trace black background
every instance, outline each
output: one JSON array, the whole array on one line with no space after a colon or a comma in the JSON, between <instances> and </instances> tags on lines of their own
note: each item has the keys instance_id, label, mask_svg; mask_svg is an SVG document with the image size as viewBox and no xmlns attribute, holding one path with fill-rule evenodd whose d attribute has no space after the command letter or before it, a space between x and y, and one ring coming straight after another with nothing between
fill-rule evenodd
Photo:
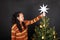
<instances>
[{"instance_id":1,"label":"black background","mask_svg":"<svg viewBox=\"0 0 60 40\"><path fill-rule=\"evenodd\" d=\"M25 19L29 20L34 18L39 15L39 11L37 10L41 7L38 6L42 5L41 6L44 4L49 6L47 7L51 8L49 9L47 15L50 19L50 23L51 25L49 26L55 26L58 38L59 36L60 38L60 0L0 0L0 36L1 40L5 39L6 40L10 40L11 38L10 39L11 33L11 18L14 12L21 11L24 13L25 17ZM38 23L37 22L37 24L38 24Z\"/></svg>"}]
</instances>

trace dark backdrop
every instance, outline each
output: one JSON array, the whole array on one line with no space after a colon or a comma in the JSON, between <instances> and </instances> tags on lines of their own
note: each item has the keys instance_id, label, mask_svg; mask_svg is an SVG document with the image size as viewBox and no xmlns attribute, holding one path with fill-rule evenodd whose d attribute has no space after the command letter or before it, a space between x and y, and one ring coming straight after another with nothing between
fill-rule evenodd
<instances>
[{"instance_id":1,"label":"dark backdrop","mask_svg":"<svg viewBox=\"0 0 60 40\"><path fill-rule=\"evenodd\" d=\"M38 15L39 15L39 11L37 10L41 7L38 7L43 4L47 5L45 4L47 4L50 9L47 14L47 15L50 19L50 22L51 26L55 26L57 34L58 34L58 37L60 37L60 0L0 0L0 38L3 40L3 39L8 40L10 40L11 33L10 35L11 31L11 18L14 12L21 11L24 13L25 17L25 19L29 20L32 19ZM36 24L38 24L37 22ZM30 29L31 29L31 28L30 27ZM31 32L30 31L30 33L31 33Z\"/></svg>"}]
</instances>

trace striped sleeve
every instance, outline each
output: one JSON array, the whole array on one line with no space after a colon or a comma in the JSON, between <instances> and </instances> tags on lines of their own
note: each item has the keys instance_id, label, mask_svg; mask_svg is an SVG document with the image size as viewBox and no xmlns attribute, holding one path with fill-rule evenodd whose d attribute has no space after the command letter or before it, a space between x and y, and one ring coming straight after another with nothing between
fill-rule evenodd
<instances>
[{"instance_id":1,"label":"striped sleeve","mask_svg":"<svg viewBox=\"0 0 60 40\"><path fill-rule=\"evenodd\" d=\"M29 25L34 23L38 21L38 19L39 21L42 16L40 15L35 18L26 22L26 25Z\"/></svg>"},{"instance_id":2,"label":"striped sleeve","mask_svg":"<svg viewBox=\"0 0 60 40\"><path fill-rule=\"evenodd\" d=\"M11 29L11 40L16 40L15 37L16 39L15 35L16 35L15 29L16 31L16 28L14 24Z\"/></svg>"}]
</instances>

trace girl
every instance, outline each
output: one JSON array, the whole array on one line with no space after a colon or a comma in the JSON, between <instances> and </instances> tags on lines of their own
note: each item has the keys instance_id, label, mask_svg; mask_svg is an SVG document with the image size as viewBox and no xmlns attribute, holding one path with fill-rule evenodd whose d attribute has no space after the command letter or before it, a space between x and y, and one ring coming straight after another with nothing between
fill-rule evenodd
<instances>
[{"instance_id":1,"label":"girl","mask_svg":"<svg viewBox=\"0 0 60 40\"><path fill-rule=\"evenodd\" d=\"M20 12L17 12L14 14L12 19L13 25L11 29L11 40L28 40L28 31L27 33L28 29L28 25L32 24L38 21L42 16L42 14L35 18L31 20L24 20L24 16L22 12L18 11Z\"/></svg>"}]
</instances>

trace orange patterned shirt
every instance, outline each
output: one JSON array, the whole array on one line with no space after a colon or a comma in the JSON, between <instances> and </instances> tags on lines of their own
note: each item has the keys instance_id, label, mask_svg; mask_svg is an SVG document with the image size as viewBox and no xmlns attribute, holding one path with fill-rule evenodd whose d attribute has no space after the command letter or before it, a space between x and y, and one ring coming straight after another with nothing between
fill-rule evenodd
<instances>
[{"instance_id":1,"label":"orange patterned shirt","mask_svg":"<svg viewBox=\"0 0 60 40\"><path fill-rule=\"evenodd\" d=\"M26 26L26 30L25 28L21 33L19 30L17 26L17 24L14 24L11 29L11 40L28 40L28 31L27 33L28 29L27 26L36 22L41 18L40 14L39 16L35 18L32 20L30 20L24 21Z\"/></svg>"}]
</instances>

